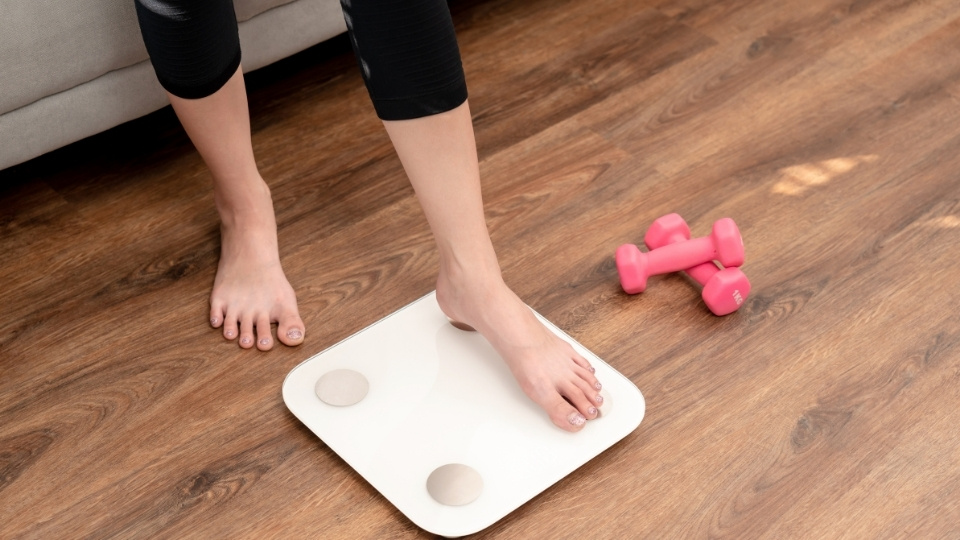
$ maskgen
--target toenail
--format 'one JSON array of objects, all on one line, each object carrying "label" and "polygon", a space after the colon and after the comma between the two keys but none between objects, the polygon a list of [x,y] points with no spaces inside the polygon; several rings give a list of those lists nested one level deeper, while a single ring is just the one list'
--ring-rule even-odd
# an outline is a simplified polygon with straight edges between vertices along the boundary
[{"label": "toenail", "polygon": [[219,321],[219,319],[215,317],[213,318],[211,318],[210,321],[211,325],[214,326],[218,325]]},{"label": "toenail", "polygon": [[597,395],[595,400],[596,400],[597,403],[601,403],[605,400],[604,399],[602,395]]},{"label": "toenail", "polygon": [[260,345],[266,346],[270,344],[270,340],[266,338],[264,338],[259,341]]},{"label": "toenail", "polygon": [[583,415],[578,412],[574,412],[568,416],[568,420],[571,424],[575,426],[579,426],[583,425],[586,421],[586,419]]},{"label": "toenail", "polygon": [[595,373],[596,371],[596,370],[592,365],[591,367],[590,365],[589,370],[591,373]]},{"label": "toenail", "polygon": [[244,345],[248,345],[251,344],[252,340],[248,337],[245,337],[241,339],[241,343]]},{"label": "toenail", "polygon": [[591,416],[595,415],[598,413],[598,409],[595,407],[590,407],[588,411]]},{"label": "toenail", "polygon": [[233,331],[227,330],[224,335],[228,338],[233,338],[235,335]]},{"label": "toenail", "polygon": [[594,386],[595,386],[595,389],[599,391],[600,390],[602,389],[602,386],[600,382],[596,382]]},{"label": "toenail", "polygon": [[295,328],[288,331],[287,336],[288,338],[293,340],[297,340],[302,338],[302,333],[300,329]]}]

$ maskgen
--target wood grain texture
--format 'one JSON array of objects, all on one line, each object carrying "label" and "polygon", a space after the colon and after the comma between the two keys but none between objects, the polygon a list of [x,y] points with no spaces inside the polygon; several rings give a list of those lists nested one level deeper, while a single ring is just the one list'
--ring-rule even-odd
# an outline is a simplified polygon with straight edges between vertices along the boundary
[{"label": "wood grain texture", "polygon": [[[637,431],[476,537],[480,538],[959,538],[960,524],[960,219],[960,0],[640,0],[460,0],[451,4],[470,88],[489,226],[507,279],[523,299],[634,381],[647,398],[647,417]],[[279,396],[283,378],[296,364],[433,289],[437,256],[419,206],[367,97],[346,39],[340,37],[247,77],[257,161],[274,194],[283,262],[309,331],[302,347],[262,353],[241,350],[207,327],[207,301],[219,252],[218,227],[207,170],[168,109],[0,173],[0,299],[0,538],[428,538],[291,415]],[[753,294],[738,313],[720,319],[709,314],[689,280],[677,275],[656,277],[642,296],[620,292],[612,253],[620,242],[640,242],[650,221],[675,210],[701,235],[721,216],[735,217],[744,235]]]}]

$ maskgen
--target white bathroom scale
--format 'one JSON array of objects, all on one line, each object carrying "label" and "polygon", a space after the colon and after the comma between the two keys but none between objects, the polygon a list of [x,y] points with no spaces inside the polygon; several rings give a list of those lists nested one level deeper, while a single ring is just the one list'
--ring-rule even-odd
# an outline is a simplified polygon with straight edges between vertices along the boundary
[{"label": "white bathroom scale", "polygon": [[439,308],[433,292],[294,367],[283,382],[282,397],[291,412],[409,519],[427,532],[447,537],[465,536],[485,529],[628,435],[639,426],[645,411],[644,397],[633,383],[538,314],[544,324],[590,362],[603,386],[604,404],[599,418],[588,421],[579,433],[570,433],[555,427],[545,412],[524,394],[503,360],[479,333],[455,328]]}]

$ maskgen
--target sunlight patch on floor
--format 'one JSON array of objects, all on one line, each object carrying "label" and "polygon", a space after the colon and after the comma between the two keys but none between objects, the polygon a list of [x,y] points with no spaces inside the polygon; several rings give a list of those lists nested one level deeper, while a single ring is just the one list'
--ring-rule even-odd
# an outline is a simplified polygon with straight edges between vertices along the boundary
[{"label": "sunlight patch on floor", "polygon": [[839,176],[852,170],[862,164],[876,161],[879,156],[872,154],[848,157],[840,157],[817,162],[813,162],[786,167],[780,170],[780,178],[771,190],[775,193],[798,196],[813,187],[825,184]]},{"label": "sunlight patch on floor", "polygon": [[948,229],[953,228],[960,228],[960,217],[952,215],[938,217],[930,220],[925,224],[934,228]]}]

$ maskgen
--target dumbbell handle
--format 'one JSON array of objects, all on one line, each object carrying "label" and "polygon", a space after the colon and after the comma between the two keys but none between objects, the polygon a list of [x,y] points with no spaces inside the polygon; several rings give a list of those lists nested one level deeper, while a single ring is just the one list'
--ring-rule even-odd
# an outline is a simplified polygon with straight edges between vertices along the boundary
[{"label": "dumbbell handle", "polygon": [[654,249],[644,254],[647,260],[647,275],[664,274],[688,269],[708,262],[718,258],[717,250],[712,238],[708,236],[685,240]]},{"label": "dumbbell handle", "polygon": [[[720,269],[712,260],[711,261],[700,263],[688,268],[683,269],[688,275],[702,286],[706,284]],[[673,234],[668,238],[666,243],[662,245],[651,245],[645,241],[646,247],[652,252],[666,246],[688,241],[682,234]]]},{"label": "dumbbell handle", "polygon": [[706,284],[713,276],[722,269],[713,261],[709,261],[684,270],[687,274],[702,286]]}]

